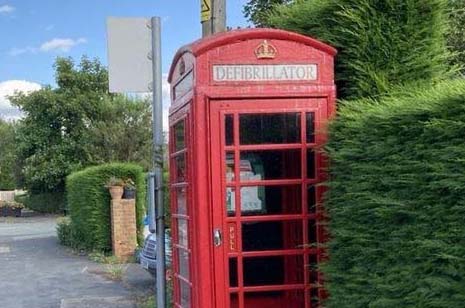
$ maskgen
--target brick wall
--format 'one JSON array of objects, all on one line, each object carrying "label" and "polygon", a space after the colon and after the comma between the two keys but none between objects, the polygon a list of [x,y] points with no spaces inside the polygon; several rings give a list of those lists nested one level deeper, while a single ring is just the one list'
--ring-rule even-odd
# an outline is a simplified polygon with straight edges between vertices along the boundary
[{"label": "brick wall", "polygon": [[113,199],[111,202],[112,234],[112,247],[114,256],[122,260],[126,260],[133,255],[137,244],[136,214],[135,211],[135,199]]}]

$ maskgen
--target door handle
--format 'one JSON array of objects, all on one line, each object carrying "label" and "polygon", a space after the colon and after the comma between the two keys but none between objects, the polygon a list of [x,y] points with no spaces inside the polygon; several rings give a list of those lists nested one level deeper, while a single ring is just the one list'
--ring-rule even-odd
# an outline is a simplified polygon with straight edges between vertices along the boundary
[{"label": "door handle", "polygon": [[221,246],[222,242],[222,237],[220,229],[216,228],[214,231],[214,246],[217,247]]}]

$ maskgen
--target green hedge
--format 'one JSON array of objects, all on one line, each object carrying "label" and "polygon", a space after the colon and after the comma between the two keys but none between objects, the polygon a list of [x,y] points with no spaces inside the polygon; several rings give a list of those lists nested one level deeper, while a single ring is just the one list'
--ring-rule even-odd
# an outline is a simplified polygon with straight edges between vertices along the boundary
[{"label": "green hedge", "polygon": [[338,87],[338,97],[354,99],[369,96],[374,97],[385,93],[394,87],[414,81],[423,80],[430,82],[441,80],[450,74],[449,62],[451,55],[447,48],[445,36],[448,30],[448,16],[447,12],[448,0],[306,0],[295,1],[290,5],[281,6],[269,17],[268,22],[271,26],[297,32],[314,37],[330,44],[337,48],[339,52],[336,61],[336,76]]},{"label": "green hedge", "polygon": [[393,93],[377,102],[367,99],[342,103],[338,117],[330,127],[330,139],[328,150],[332,162],[330,169],[331,178],[329,192],[326,197],[330,220],[329,228],[332,239],[329,244],[330,261],[323,267],[330,295],[327,307],[422,307],[441,308],[464,307],[465,299],[465,80],[443,83],[433,88],[407,89]]},{"label": "green hedge", "polygon": [[15,197],[15,200],[25,205],[26,208],[42,213],[63,213],[66,209],[66,202],[65,198],[64,193],[60,192],[50,193],[28,194],[20,195]]},{"label": "green hedge", "polygon": [[120,178],[130,178],[134,180],[137,188],[136,207],[138,238],[139,246],[143,241],[143,217],[145,212],[146,194],[146,185],[145,174],[140,166],[134,164],[122,163],[112,163],[88,168],[72,174],[67,177],[66,188],[69,211],[71,219],[71,225],[74,230],[75,236],[83,240],[82,247],[90,251],[96,250],[103,251],[111,251],[111,224],[110,195],[105,185],[109,178],[113,176]]}]

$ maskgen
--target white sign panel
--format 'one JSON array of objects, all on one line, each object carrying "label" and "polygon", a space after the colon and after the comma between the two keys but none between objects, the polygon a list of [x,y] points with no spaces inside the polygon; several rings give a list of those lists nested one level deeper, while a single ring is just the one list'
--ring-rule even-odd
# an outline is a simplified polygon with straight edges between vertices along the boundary
[{"label": "white sign panel", "polygon": [[287,65],[213,65],[213,80],[216,82],[252,81],[311,81],[317,79],[317,64],[296,64],[298,65],[291,64]]},{"label": "white sign panel", "polygon": [[109,84],[110,92],[114,93],[137,92],[151,92],[150,88],[152,81],[152,62],[149,57],[152,49],[152,32],[149,26],[150,22],[150,18],[119,18],[109,17],[107,21],[108,49],[109,79]]}]

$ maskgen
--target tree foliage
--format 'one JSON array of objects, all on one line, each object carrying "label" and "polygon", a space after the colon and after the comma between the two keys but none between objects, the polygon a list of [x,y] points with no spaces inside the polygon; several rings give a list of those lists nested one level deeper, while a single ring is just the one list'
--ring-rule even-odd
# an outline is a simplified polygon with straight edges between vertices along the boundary
[{"label": "tree foliage", "polygon": [[452,64],[460,67],[462,74],[465,74],[465,0],[449,0],[450,17],[450,21],[451,25],[450,30],[447,35],[448,43],[449,46],[454,55],[452,59]]},{"label": "tree foliage", "polygon": [[15,135],[14,124],[5,122],[0,119],[0,190],[12,190],[16,188],[16,181],[15,177],[16,171],[15,143]]},{"label": "tree foliage", "polygon": [[147,103],[108,93],[108,77],[107,71],[98,60],[90,60],[85,57],[76,65],[70,58],[58,58],[55,65],[57,88],[48,86],[28,95],[20,93],[9,99],[22,110],[25,116],[18,124],[17,147],[19,159],[24,161],[23,171],[26,187],[31,193],[54,192],[63,192],[65,187],[65,179],[67,175],[86,166],[114,160],[126,161],[143,159],[150,154],[148,150],[151,140],[148,136],[151,130],[149,123],[150,112]]},{"label": "tree foliage", "polygon": [[133,100],[122,96],[118,96],[111,100],[105,100],[102,105],[102,118],[96,121],[89,131],[89,137],[86,150],[90,155],[90,161],[94,164],[99,164],[109,162],[136,162],[142,166],[147,170],[151,168],[152,164],[153,150],[152,141],[152,122],[151,105],[148,100]]},{"label": "tree foliage", "polygon": [[248,20],[254,24],[259,27],[264,27],[268,26],[268,16],[273,8],[279,5],[288,4],[292,2],[292,0],[250,0],[243,6],[243,12],[245,16]]},{"label": "tree foliage", "polygon": [[268,25],[301,33],[319,39],[332,45],[339,50],[336,65],[336,76],[340,98],[376,97],[394,87],[414,81],[437,82],[452,74],[449,63],[451,55],[447,48],[445,35],[448,30],[447,0],[328,0],[296,1],[289,5],[282,5],[273,9],[267,20]]},{"label": "tree foliage", "polygon": [[378,101],[367,99],[341,103],[337,121],[331,124],[328,151],[331,159],[329,191],[325,205],[330,218],[329,262],[323,267],[330,295],[326,307],[410,307],[461,308],[465,300],[465,145],[463,141],[465,129],[465,80],[441,83],[434,87],[426,86],[414,91],[410,88],[399,90]]}]

